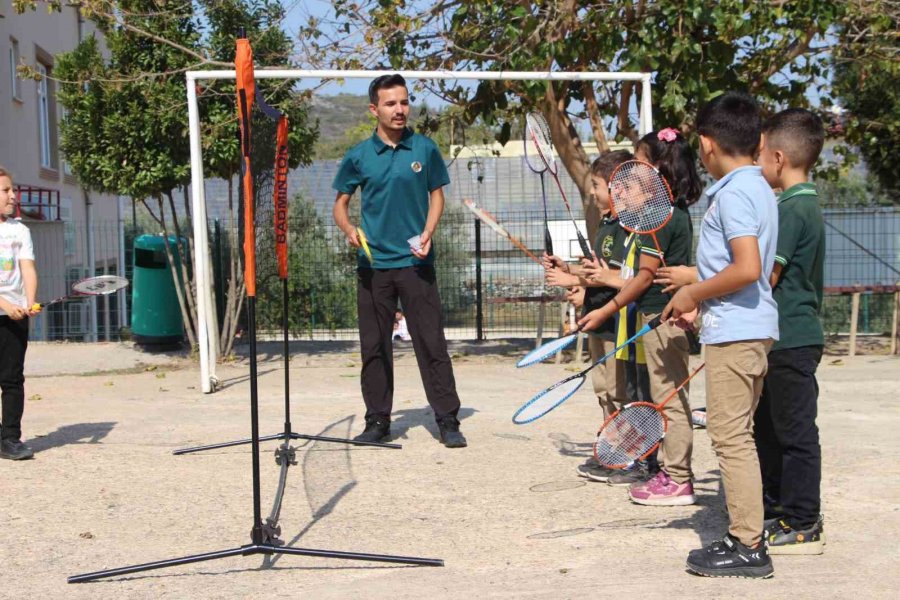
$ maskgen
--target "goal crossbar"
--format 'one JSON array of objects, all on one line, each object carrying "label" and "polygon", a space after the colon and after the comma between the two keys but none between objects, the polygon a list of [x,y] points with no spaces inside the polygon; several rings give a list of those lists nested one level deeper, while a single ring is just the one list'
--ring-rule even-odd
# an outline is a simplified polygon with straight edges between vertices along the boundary
[{"label": "goal crossbar", "polygon": [[[197,289],[198,340],[202,391],[210,394],[216,387],[215,367],[219,351],[209,249],[197,88],[197,81],[237,79],[235,70],[186,71],[186,84],[190,138],[191,188],[195,250],[193,258]],[[373,79],[380,76],[398,73],[410,80],[493,80],[578,81],[629,81],[640,82],[642,90],[639,112],[639,131],[641,135],[652,131],[651,74],[639,72],[579,72],[465,71],[341,70],[257,69],[254,74],[256,79]]]}]

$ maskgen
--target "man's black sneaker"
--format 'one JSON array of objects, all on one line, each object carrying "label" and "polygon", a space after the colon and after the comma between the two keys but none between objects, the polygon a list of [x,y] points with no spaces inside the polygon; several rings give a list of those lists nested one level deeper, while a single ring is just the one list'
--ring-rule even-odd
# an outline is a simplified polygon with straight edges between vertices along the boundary
[{"label": "man's black sneaker", "polygon": [[380,419],[376,418],[367,420],[365,429],[362,433],[353,438],[354,441],[363,442],[380,442],[390,436],[390,421],[386,419]]},{"label": "man's black sneaker", "polygon": [[728,533],[722,540],[713,542],[706,548],[690,551],[686,565],[688,570],[701,576],[716,577],[768,578],[773,576],[774,570],[771,559],[768,554],[765,544],[761,543],[755,548],[748,548]]},{"label": "man's black sneaker", "polygon": [[824,528],[824,519],[821,514],[816,523],[806,528],[798,529],[791,527],[785,518],[775,519],[764,522],[764,529],[763,538],[771,555],[818,555],[824,552],[825,539]]},{"label": "man's black sneaker", "polygon": [[461,448],[467,446],[467,441],[459,429],[460,424],[456,417],[448,416],[437,421],[438,426],[440,433],[440,440],[447,448]]},{"label": "man's black sneaker", "polygon": [[3,439],[0,443],[0,458],[15,460],[21,460],[33,458],[34,454],[32,449],[19,440],[11,439]]},{"label": "man's black sneaker", "polygon": [[610,468],[602,465],[592,458],[584,463],[577,466],[576,470],[579,476],[585,477],[593,481],[606,483],[609,477],[619,472],[619,470]]}]

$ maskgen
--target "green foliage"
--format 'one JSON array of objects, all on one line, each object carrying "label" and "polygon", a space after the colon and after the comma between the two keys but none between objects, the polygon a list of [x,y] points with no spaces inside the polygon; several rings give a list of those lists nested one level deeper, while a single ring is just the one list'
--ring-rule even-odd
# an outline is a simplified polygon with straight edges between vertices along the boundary
[{"label": "green foliage", "polygon": [[871,173],[866,176],[857,171],[851,171],[835,179],[829,178],[822,178],[816,179],[816,184],[819,194],[820,201],[823,206],[834,207],[888,206],[896,202],[894,198],[882,188],[877,177]]},{"label": "green foliage", "polygon": [[[182,70],[189,65],[189,57],[171,46],[153,43],[124,29],[103,23],[110,59],[103,58],[97,41],[92,37],[86,39],[72,52],[58,55],[55,75],[62,80],[58,98],[68,112],[61,124],[61,149],[79,180],[88,188],[137,198],[158,197],[187,181],[189,177],[189,150],[187,128],[183,103],[184,89]],[[199,40],[199,33],[190,19],[142,17],[136,20],[143,26],[156,28],[160,35],[190,46]],[[121,2],[124,10],[149,12],[153,2]]]},{"label": "green foliage", "polygon": [[[291,199],[289,221],[288,262],[289,328],[292,333],[300,334],[313,328],[336,329],[356,326],[356,251],[349,247],[340,231],[327,225],[317,213],[314,204],[298,195]],[[282,283],[278,276],[272,239],[260,228],[258,232],[257,288],[259,301],[257,313],[260,329],[280,330],[282,321]]]},{"label": "green foliage", "polygon": [[[292,41],[280,26],[284,15],[284,9],[279,2],[268,0],[197,0],[204,12],[207,35],[204,41],[211,59],[222,62],[233,62],[236,36],[242,26],[251,42],[255,66],[297,67],[291,59],[293,52]],[[227,179],[239,172],[239,148],[235,101],[234,83],[228,79],[205,82],[200,95],[201,127],[203,140],[204,168],[207,174]],[[309,163],[318,133],[317,127],[310,123],[308,97],[293,90],[294,81],[257,79],[256,83],[266,102],[286,115],[289,121],[290,168]],[[274,143],[276,124],[266,120],[254,119],[253,147]],[[271,168],[271,164],[256,159],[262,155],[255,153],[251,168],[255,171]]]},{"label": "green foliage", "polygon": [[857,41],[841,48],[835,57],[834,90],[847,114],[842,125],[845,129],[847,142],[858,147],[868,169],[876,175],[882,187],[891,194],[894,203],[900,203],[900,169],[896,157],[900,148],[900,86],[896,85],[900,77],[900,63],[897,56],[900,49],[897,34],[900,23],[900,12],[896,3],[877,1],[853,5],[853,10],[844,28],[847,38]]},{"label": "green foliage", "polygon": [[[244,26],[254,46],[256,64],[288,66],[293,42],[279,26],[284,8],[270,0],[198,0],[173,11],[159,11],[155,0],[117,0],[118,20],[102,13],[92,13],[106,37],[108,59],[102,55],[97,40],[88,37],[74,51],[58,55],[55,73],[62,81],[58,98],[68,113],[61,125],[61,148],[77,177],[89,188],[138,198],[157,197],[190,182],[189,141],[183,71],[199,68],[195,54],[226,63],[233,60],[235,37],[240,26]],[[229,179],[239,170],[239,158],[234,82],[218,81],[199,90],[205,172],[210,175]],[[292,91],[292,83],[263,81],[258,84],[267,102],[287,114],[290,121],[291,168],[309,162],[317,129],[308,125],[306,99]],[[262,121],[257,137],[262,140],[274,139],[275,124]]]},{"label": "green foliage", "polygon": [[[517,0],[474,0],[463,3],[447,0],[436,3],[424,13],[419,5],[401,0],[352,2],[333,1],[337,20],[360,32],[365,45],[374,44],[386,53],[393,68],[513,71],[645,71],[654,73],[654,109],[657,123],[689,128],[697,108],[723,89],[749,89],[766,104],[805,104],[804,86],[822,75],[828,66],[822,53],[809,48],[826,44],[822,34],[842,16],[844,3],[828,0],[769,3],[725,0],[712,4],[704,0],[683,0],[679,2],[616,0],[606,3],[549,1],[524,3]],[[489,124],[511,118],[528,108],[548,102],[547,85],[541,82],[483,82],[473,89],[448,82],[436,84],[442,92],[465,108],[464,117],[470,123],[480,116]],[[632,137],[637,124],[629,110],[631,84],[609,83],[596,90],[601,115],[610,117],[625,108],[625,118],[615,123],[615,137]],[[554,86],[566,105],[585,99],[584,84],[577,82]],[[359,55],[348,55],[343,47],[333,58],[336,67],[359,67]],[[325,42],[322,25],[318,21],[302,33]]]}]

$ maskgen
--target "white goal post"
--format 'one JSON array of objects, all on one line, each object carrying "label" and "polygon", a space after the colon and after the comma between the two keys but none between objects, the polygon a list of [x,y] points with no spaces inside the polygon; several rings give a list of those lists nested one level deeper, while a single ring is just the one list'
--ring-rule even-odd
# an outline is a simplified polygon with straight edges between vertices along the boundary
[{"label": "white goal post", "polygon": [[[211,70],[207,71],[188,71],[186,75],[190,144],[191,174],[191,193],[195,250],[193,258],[197,292],[198,341],[199,350],[201,387],[204,393],[214,392],[218,382],[215,372],[219,351],[215,308],[210,261],[199,114],[196,86],[200,80],[235,80],[235,70]],[[408,80],[479,80],[592,81],[632,81],[641,83],[642,91],[639,112],[639,131],[642,136],[652,130],[651,74],[638,72],[549,72],[479,71],[465,72],[441,71],[346,70],[270,70],[260,69],[255,71],[255,79],[373,79],[380,76],[398,73]]]}]

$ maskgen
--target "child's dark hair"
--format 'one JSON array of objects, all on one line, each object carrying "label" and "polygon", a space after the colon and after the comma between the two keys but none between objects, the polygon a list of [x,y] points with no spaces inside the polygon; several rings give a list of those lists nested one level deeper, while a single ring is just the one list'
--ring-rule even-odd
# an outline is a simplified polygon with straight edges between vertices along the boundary
[{"label": "child's dark hair", "polygon": [[762,130],[766,135],[766,145],[785,154],[791,166],[803,169],[808,172],[816,162],[823,147],[825,138],[825,132],[823,124],[820,118],[809,110],[798,108],[791,108],[780,112],[773,116],[764,123]]},{"label": "child's dark hair", "polygon": [[660,132],[652,132],[647,134],[639,140],[635,150],[643,149],[650,161],[670,185],[676,206],[685,210],[699,199],[702,192],[702,184],[696,168],[696,156],[691,146],[681,134],[671,127]]},{"label": "child's dark hair", "polygon": [[368,89],[368,95],[371,104],[378,105],[378,94],[380,90],[401,86],[406,87],[406,81],[401,74],[392,74],[378,77],[371,82]]},{"label": "child's dark hair", "polygon": [[731,156],[746,156],[755,157],[759,145],[761,128],[761,119],[759,107],[754,99],[745,93],[728,92],[708,102],[698,113],[696,125],[699,134],[710,138],[716,142],[723,152]]},{"label": "child's dark hair", "polygon": [[598,158],[594,160],[591,166],[591,175],[599,177],[609,183],[613,172],[620,164],[633,159],[633,155],[626,150],[616,150],[602,153]]}]

